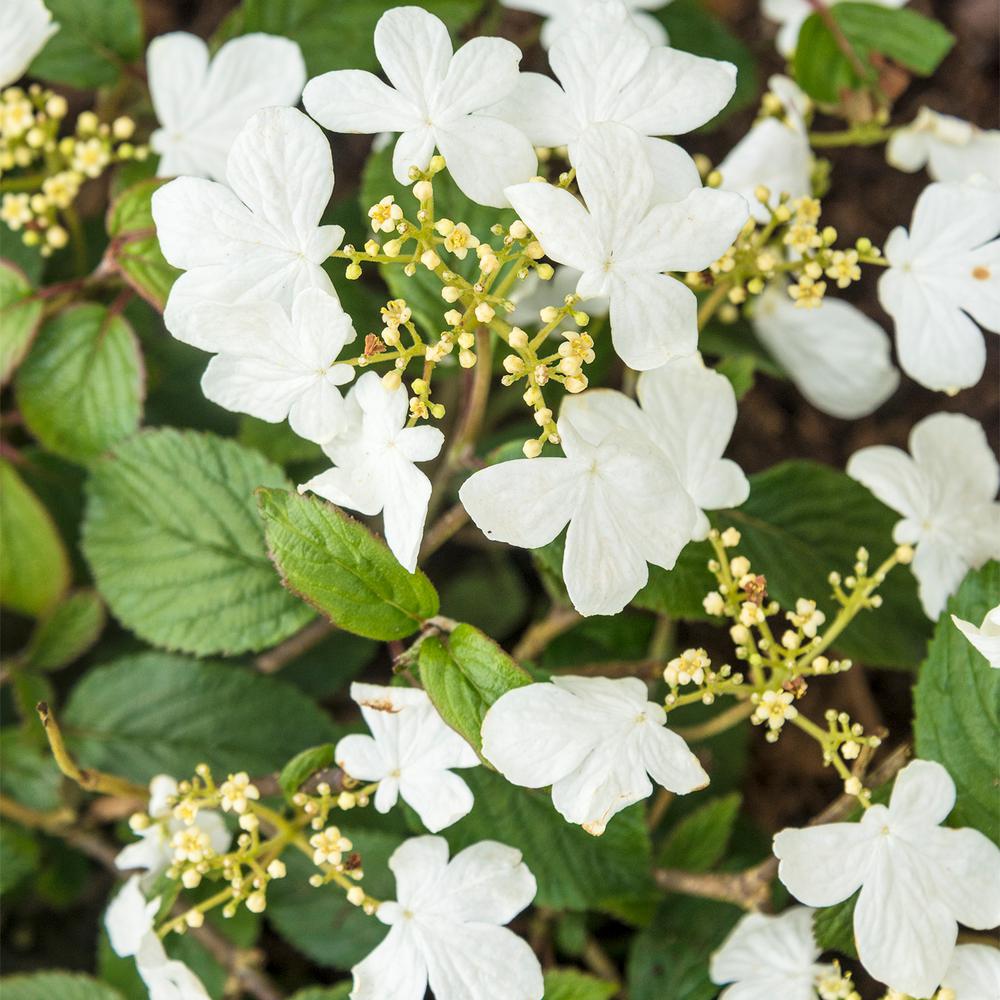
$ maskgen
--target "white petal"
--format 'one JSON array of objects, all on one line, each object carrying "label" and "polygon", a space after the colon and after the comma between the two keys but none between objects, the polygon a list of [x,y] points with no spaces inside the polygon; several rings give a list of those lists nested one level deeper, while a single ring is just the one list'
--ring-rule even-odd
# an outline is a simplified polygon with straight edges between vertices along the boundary
[{"label": "white petal", "polygon": [[273,364],[255,356],[220,354],[211,359],[201,381],[202,391],[207,399],[231,411],[246,413],[271,423],[279,422],[287,417],[292,404],[306,388],[308,376],[297,370],[290,371],[279,364]]},{"label": "white petal", "polygon": [[576,198],[566,191],[544,183],[526,183],[508,188],[505,193],[513,208],[538,239],[547,255],[556,261],[583,271],[603,263],[603,252],[594,223],[588,213]]},{"label": "white petal", "polygon": [[937,413],[919,422],[912,430],[909,441],[910,451],[916,464],[939,491],[938,502],[943,506],[951,499],[949,506],[959,509],[970,503],[987,503],[993,500],[1000,485],[1000,467],[981,424],[977,421],[963,414]]},{"label": "white petal", "polygon": [[159,904],[159,900],[147,902],[140,887],[140,877],[136,875],[129,878],[111,902],[106,912],[104,921],[112,948],[120,957],[126,957],[136,954],[144,938],[152,928],[153,920]]},{"label": "white petal", "polygon": [[341,739],[336,746],[334,756],[337,765],[352,777],[365,782],[381,781],[389,771],[389,767],[375,739],[363,734],[351,734]]},{"label": "white petal", "polygon": [[898,775],[894,784],[889,809],[894,828],[897,823],[928,823],[936,825],[942,823],[954,808],[956,795],[955,785],[947,770],[937,762],[917,759],[908,764]]},{"label": "white petal", "polygon": [[888,446],[871,446],[854,453],[848,461],[846,469],[848,475],[863,484],[883,503],[907,517],[918,518],[923,516],[927,503],[925,482],[918,468],[909,455],[897,448]]},{"label": "white petal", "polygon": [[161,818],[167,815],[171,810],[169,799],[177,794],[178,786],[177,780],[167,774],[155,775],[150,781],[149,786],[150,795],[146,813],[153,818]]},{"label": "white petal", "polygon": [[374,46],[379,62],[394,87],[417,105],[423,113],[429,110],[429,103],[438,85],[444,80],[452,54],[452,47],[447,29],[439,18],[416,6],[391,8],[380,17],[374,32]]},{"label": "white petal", "polygon": [[397,451],[386,455],[380,467],[381,486],[383,491],[383,515],[386,543],[402,566],[412,573],[416,571],[418,556],[431,493],[431,483],[427,476]]},{"label": "white petal", "polygon": [[[813,909],[795,906],[778,916],[755,913],[744,915],[711,959],[710,974],[713,982],[720,984],[736,981],[758,979],[770,972],[774,974],[812,974],[820,951],[813,937]],[[810,1000],[814,1000],[814,995],[804,994]]]},{"label": "white petal", "polygon": [[535,146],[552,147],[566,145],[576,137],[578,129],[571,104],[564,92],[554,80],[539,73],[528,72],[519,74],[515,89],[503,99],[485,109],[486,114],[503,119],[524,132]]},{"label": "white petal", "polygon": [[[616,390],[598,388],[576,395],[567,395],[562,401],[559,416],[559,429],[567,456],[575,457],[573,446],[578,436],[595,448],[610,434],[623,431],[639,438],[652,438],[655,429],[647,417],[635,402],[623,393]],[[573,433],[567,433],[571,426]]]},{"label": "white petal", "polygon": [[521,50],[506,38],[478,37],[467,42],[456,51],[449,64],[447,73],[434,100],[435,108],[432,113],[450,121],[454,117],[465,115],[481,110],[512,92],[518,83],[518,68],[521,58]]},{"label": "white petal", "polygon": [[396,180],[403,185],[411,183],[409,177],[410,169],[414,167],[420,170],[426,169],[434,152],[436,141],[434,130],[426,124],[421,124],[402,133],[396,143],[393,155],[393,173]]},{"label": "white petal", "polygon": [[680,146],[675,143],[654,137],[645,139],[644,146],[653,172],[654,182],[651,198],[654,204],[679,201],[685,198],[693,191],[701,187],[701,179],[696,165],[690,155]]},{"label": "white petal", "polygon": [[51,23],[52,14],[40,0],[7,0],[0,8],[0,88],[16,82],[27,71],[32,60],[42,49],[49,38],[59,29],[59,25]]},{"label": "white petal", "polygon": [[915,128],[902,128],[893,133],[886,145],[886,159],[889,164],[899,170],[910,173],[914,173],[923,168],[928,160],[929,155],[930,137],[925,133]]},{"label": "white petal", "polygon": [[352,968],[353,984],[350,1000],[384,1000],[390,996],[395,1000],[423,1000],[427,987],[427,967],[425,959],[418,947],[411,929],[402,924],[393,927],[384,940],[361,962]]},{"label": "white petal", "polygon": [[396,878],[396,897],[400,904],[415,910],[432,905],[437,898],[437,890],[447,867],[449,850],[447,841],[442,837],[423,836],[407,839],[393,852],[388,863]]},{"label": "white petal", "polygon": [[536,880],[524,863],[519,850],[491,840],[485,840],[474,844],[457,853],[451,860],[438,887],[440,894],[438,910],[452,918],[465,922],[507,924],[531,903],[537,891]]},{"label": "white petal", "polygon": [[[952,614],[951,619],[954,624],[966,638],[994,669],[1000,669],[1000,631],[994,634],[987,632],[985,628],[980,628]],[[996,618],[1000,609],[994,609],[990,614]]]},{"label": "white petal", "polygon": [[921,867],[929,873],[933,896],[946,904],[953,918],[963,925],[980,930],[990,929],[1000,923],[1000,894],[983,888],[1000,885],[1000,849],[984,834],[971,828],[953,829],[941,827],[928,831],[924,828],[916,846],[922,856]]},{"label": "white petal", "polygon": [[677,794],[685,794],[706,787],[709,783],[709,777],[694,754],[680,736],[664,726],[648,724],[642,728],[642,764],[658,784]]},{"label": "white petal", "polygon": [[454,824],[472,810],[474,803],[473,795],[464,779],[446,770],[402,774],[399,784],[399,794],[417,813],[425,827],[432,833],[436,833]]},{"label": "white petal", "polygon": [[167,130],[174,130],[189,118],[192,104],[197,104],[208,71],[209,53],[206,43],[196,35],[184,32],[173,32],[155,37],[149,44],[146,55],[147,75],[150,95],[158,121]]},{"label": "white petal", "polygon": [[809,906],[830,906],[851,896],[865,880],[876,833],[868,826],[858,823],[835,823],[800,829],[786,829],[774,836],[774,854],[779,858],[779,878],[795,898]]},{"label": "white petal", "polygon": [[424,462],[433,460],[439,454],[444,442],[444,436],[438,428],[425,425],[421,425],[410,428],[404,428],[399,434],[396,440],[396,448],[411,462]]},{"label": "white petal", "polygon": [[612,271],[610,295],[610,313],[612,340],[616,353],[629,367],[642,371],[660,367],[676,357],[693,354],[697,345],[697,300],[692,291],[676,279],[660,274],[630,270]]},{"label": "white petal", "polygon": [[316,476],[297,488],[300,493],[311,491],[332,503],[358,512],[367,516],[378,514],[382,510],[383,498],[379,482],[364,468],[355,470],[332,468]]},{"label": "white petal", "polygon": [[172,859],[172,852],[160,827],[156,826],[142,833],[139,840],[124,847],[115,857],[115,865],[123,871],[138,870],[158,872],[169,866]]},{"label": "white petal", "polygon": [[1000,951],[995,946],[979,944],[964,944],[956,947],[947,971],[942,981],[941,985],[955,991],[958,1000],[991,1000],[1000,995]]},{"label": "white petal", "polygon": [[409,99],[387,85],[372,73],[356,70],[341,70],[324,73],[310,80],[303,91],[303,103],[310,116],[330,131],[346,133],[403,132],[419,127],[422,123],[418,107]]},{"label": "white petal", "polygon": [[953,538],[922,538],[917,546],[911,568],[919,584],[918,590],[923,609],[930,619],[936,621],[945,608],[948,598],[956,592],[971,567]]}]

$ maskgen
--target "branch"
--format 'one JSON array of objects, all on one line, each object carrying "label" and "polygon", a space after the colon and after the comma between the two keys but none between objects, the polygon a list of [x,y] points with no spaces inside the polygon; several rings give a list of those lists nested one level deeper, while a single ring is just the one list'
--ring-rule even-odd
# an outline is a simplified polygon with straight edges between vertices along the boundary
[{"label": "branch", "polygon": [[469,521],[469,516],[461,502],[455,504],[439,517],[425,534],[419,557],[421,562],[427,559],[443,545]]},{"label": "branch", "polygon": [[285,666],[321,642],[334,630],[335,626],[326,619],[321,617],[311,622],[291,637],[269,650],[259,655],[254,662],[255,667],[260,673],[269,674],[278,672]]},{"label": "branch", "polygon": [[514,659],[518,661],[534,659],[538,655],[555,639],[582,621],[582,617],[573,609],[555,605],[542,620],[531,625],[525,632],[511,654]]}]

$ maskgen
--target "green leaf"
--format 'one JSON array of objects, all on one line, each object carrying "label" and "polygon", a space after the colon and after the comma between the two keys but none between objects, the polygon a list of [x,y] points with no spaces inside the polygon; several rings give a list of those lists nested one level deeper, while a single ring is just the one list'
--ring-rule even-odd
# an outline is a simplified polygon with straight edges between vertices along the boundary
[{"label": "green leaf", "polygon": [[677,868],[695,872],[706,872],[713,868],[724,856],[741,803],[741,795],[735,793],[710,800],[686,817],[672,829],[661,851],[659,862],[664,867]]},{"label": "green leaf", "polygon": [[32,974],[7,976],[0,979],[4,1000],[122,1000],[121,993],[91,977],[80,974],[57,972],[41,972]]},{"label": "green leaf", "polygon": [[35,670],[55,670],[78,659],[97,641],[105,623],[104,605],[94,590],[81,590],[69,595],[43,619],[39,621],[25,651],[23,664]]},{"label": "green leaf", "polygon": [[336,986],[326,987],[308,987],[295,993],[289,1000],[348,1000],[353,984],[349,981]]},{"label": "green leaf", "polygon": [[135,431],[141,419],[145,377],[138,343],[127,321],[97,304],[83,304],[62,311],[44,323],[32,349],[16,375],[17,402],[28,429],[49,450],[68,459],[85,464]]},{"label": "green leaf", "polygon": [[716,366],[716,370],[730,380],[738,401],[754,387],[756,364],[754,357],[750,354],[742,354],[728,356],[720,360]]},{"label": "green leaf", "polygon": [[257,490],[260,515],[264,521],[269,551],[286,587],[318,609],[336,625],[355,634],[385,641],[403,638],[418,630],[424,620],[438,613],[438,598],[433,586],[421,571],[411,574],[402,567],[384,543],[374,537],[366,527],[319,498],[278,489]]},{"label": "green leaf", "polygon": [[915,735],[917,756],[938,761],[946,767],[957,787],[957,804],[952,818],[957,826],[971,826],[997,841],[1000,810],[1000,788],[996,782],[997,734],[1000,729],[1000,671],[994,670],[951,621],[951,613],[978,626],[986,613],[1000,602],[1000,562],[992,561],[967,577],[939,620],[915,690]]},{"label": "green leaf", "polygon": [[126,189],[109,208],[106,221],[107,234],[111,239],[108,253],[130,286],[159,311],[163,311],[170,288],[181,272],[166,261],[158,243],[151,207],[152,194],[165,181],[154,179],[140,182]]},{"label": "green leaf", "polygon": [[7,260],[0,260],[0,385],[5,385],[26,354],[37,332],[43,309],[42,300],[32,297],[33,290],[23,271]]},{"label": "green leaf", "polygon": [[857,955],[854,937],[853,922],[855,908],[858,897],[858,892],[849,898],[833,906],[816,910],[813,921],[813,929],[816,940],[823,951],[832,950],[855,960]]},{"label": "green leaf", "polygon": [[0,734],[0,757],[4,763],[0,771],[0,789],[2,793],[31,808],[42,811],[54,811],[62,804],[61,793],[62,779],[50,753],[27,739],[23,731],[6,727]]},{"label": "green leaf", "polygon": [[[284,0],[280,4],[268,0],[244,0],[242,7],[226,21],[220,33],[225,39],[251,32],[264,32],[284,36],[300,43],[310,76],[337,69],[359,69],[375,71],[379,69],[372,42],[374,27],[384,11],[399,5],[393,0],[364,0],[363,4],[350,0]],[[421,7],[439,17],[453,30],[457,30],[478,14],[483,6],[482,0],[422,0]]]},{"label": "green leaf", "polygon": [[444,721],[479,751],[481,747],[481,728],[483,719],[489,707],[506,692],[531,683],[531,677],[493,641],[472,626],[461,624],[447,637],[429,637],[420,646],[419,662],[421,682]]},{"label": "green leaf", "polygon": [[286,797],[290,800],[300,787],[311,775],[332,765],[334,758],[334,744],[326,743],[319,746],[309,748],[300,752],[284,766],[279,776],[279,783]]},{"label": "green leaf", "polygon": [[191,660],[175,655],[152,652],[126,657],[87,673],[72,691],[61,720],[69,745],[83,765],[112,771],[143,783],[159,772],[185,777],[203,760],[218,773],[246,770],[253,774],[277,770],[304,746],[336,740],[338,730],[310,699],[280,680],[247,671],[235,665]]},{"label": "green leaf", "polygon": [[87,489],[88,502],[83,529],[83,548],[98,587],[116,618],[153,645],[203,655],[270,648],[296,631],[311,618],[311,612],[283,589],[266,553],[252,492],[259,486],[289,487],[282,471],[255,452],[212,435],[164,429],[137,433],[94,467]]},{"label": "green leaf", "polygon": [[689,542],[682,551],[673,569],[669,571],[653,566],[649,566],[649,580],[646,586],[637,594],[632,603],[638,607],[679,618],[690,620],[711,620],[702,604],[706,594],[716,586],[716,580],[706,567],[713,556],[711,546],[706,542]]},{"label": "green leaf", "polygon": [[0,458],[0,600],[4,607],[29,615],[43,614],[55,604],[69,585],[70,572],[67,554],[53,521],[45,508],[8,461]]},{"label": "green leaf", "polygon": [[857,74],[828,27],[820,16],[813,13],[801,27],[792,63],[796,82],[808,95],[821,104],[838,104],[843,92],[860,88],[864,82]]},{"label": "green leaf", "polygon": [[40,848],[36,837],[29,831],[12,823],[0,822],[0,895],[4,895],[14,889],[26,878],[38,869],[40,857]]},{"label": "green leaf", "polygon": [[619,984],[602,980],[573,969],[551,969],[544,974],[544,1000],[609,1000],[619,992]]},{"label": "green leaf", "polygon": [[142,54],[143,36],[140,13],[134,0],[45,0],[59,28],[30,66],[28,74],[50,82],[84,89],[117,83],[124,65],[138,58]]}]

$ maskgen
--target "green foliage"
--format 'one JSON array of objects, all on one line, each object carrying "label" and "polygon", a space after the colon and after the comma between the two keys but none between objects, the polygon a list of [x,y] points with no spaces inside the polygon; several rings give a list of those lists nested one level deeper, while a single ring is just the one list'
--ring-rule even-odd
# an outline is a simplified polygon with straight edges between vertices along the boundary
[{"label": "green foliage", "polygon": [[5,727],[0,733],[0,755],[3,765],[0,769],[0,792],[31,808],[42,811],[53,811],[61,805],[61,777],[50,754],[25,738],[24,732]]},{"label": "green foliage", "polygon": [[57,972],[41,972],[32,974],[7,976],[0,980],[4,1000],[78,1000],[122,1000],[122,995],[115,989],[88,976],[80,974]]},{"label": "green foliage", "polygon": [[62,311],[44,323],[31,350],[18,372],[15,385],[18,405],[27,427],[47,449],[72,461],[87,463],[135,431],[141,418],[144,389],[144,371],[138,343],[127,320],[98,304],[83,304]]},{"label": "green foliage", "polygon": [[853,927],[853,920],[858,894],[856,893],[850,898],[830,907],[822,908],[815,913],[813,923],[814,934],[817,942],[823,950],[832,950],[851,958],[857,958]]},{"label": "green foliage", "polygon": [[100,591],[116,618],[153,645],[203,655],[259,650],[274,645],[300,628],[312,614],[282,588],[267,557],[252,491],[261,486],[288,487],[282,471],[253,451],[211,435],[162,429],[136,434],[95,466],[87,488],[88,502],[83,532],[83,548]]},{"label": "green foliage", "polygon": [[915,690],[915,716],[914,727],[917,756],[938,761],[946,767],[957,787],[957,804],[952,817],[956,825],[974,827],[996,841],[1000,836],[997,819],[1000,814],[1000,790],[996,781],[997,759],[997,734],[1000,729],[1000,671],[991,669],[984,658],[952,623],[951,614],[978,626],[987,612],[1000,601],[1000,562],[994,561],[969,574],[939,620]]},{"label": "green foliage", "polygon": [[706,802],[678,823],[671,831],[660,853],[659,862],[662,866],[697,872],[709,871],[724,857],[732,833],[742,798],[737,792]]},{"label": "green foliage", "polygon": [[30,66],[29,74],[50,82],[80,88],[92,88],[117,83],[124,66],[141,56],[143,44],[142,18],[135,0],[45,0],[59,28]]},{"label": "green foliage", "polygon": [[940,23],[906,8],[895,9],[868,3],[843,3],[831,8],[829,14],[867,73],[867,79],[860,76],[824,19],[818,14],[811,15],[802,27],[793,63],[796,80],[805,92],[821,103],[836,104],[844,91],[868,87],[877,82],[877,56],[886,57],[918,76],[931,75],[953,46],[955,39]]},{"label": "green foliage", "polygon": [[11,463],[0,458],[0,599],[4,607],[29,615],[42,615],[55,604],[69,585],[70,571],[67,554],[51,517],[33,492],[29,489]]},{"label": "green foliage", "polygon": [[618,984],[596,978],[573,969],[551,969],[544,974],[544,1000],[610,1000],[619,990]]},{"label": "green foliage", "polygon": [[[264,32],[289,37],[301,46],[310,77],[332,70],[353,68],[377,71],[379,67],[372,44],[372,34],[379,17],[387,10],[400,5],[394,0],[365,0],[361,3],[350,0],[286,0],[278,4],[270,0],[244,0],[243,4],[224,24],[220,34],[224,38],[254,32]],[[454,32],[475,17],[483,5],[482,0],[422,0],[420,7],[440,17]]]},{"label": "green foliage", "polygon": [[472,626],[461,624],[447,637],[429,637],[421,644],[419,662],[421,682],[444,721],[466,739],[477,751],[481,749],[481,725],[487,710],[497,699],[510,690],[531,683],[531,677],[491,639]]},{"label": "green foliage", "polygon": [[27,830],[14,824],[0,821],[0,896],[7,894],[37,869],[40,861],[40,849],[36,837]]},{"label": "green foliage", "polygon": [[441,612],[452,619],[470,623],[500,641],[511,634],[524,622],[530,611],[530,596],[523,576],[507,553],[492,548],[479,554],[465,565],[460,564],[441,581]]},{"label": "green foliage", "polygon": [[35,670],[56,670],[79,658],[97,641],[105,623],[104,605],[94,590],[81,590],[69,595],[44,618],[38,622],[23,656],[24,665]]},{"label": "green foliage", "polygon": [[155,308],[162,312],[170,289],[181,271],[168,264],[161,252],[156,234],[151,205],[152,194],[164,181],[157,179],[142,181],[128,188],[119,195],[109,208],[106,220],[107,233],[110,239],[109,257],[115,264],[128,284]]},{"label": "green foliage", "polygon": [[37,332],[43,309],[43,301],[32,297],[33,290],[23,271],[8,260],[0,260],[0,385],[5,385],[27,352]]},{"label": "green foliage", "polygon": [[335,986],[327,987],[310,987],[295,993],[289,1000],[348,1000],[352,985],[350,981]]},{"label": "green foliage", "polygon": [[309,748],[298,753],[283,768],[279,776],[279,783],[286,797],[290,799],[303,783],[308,778],[314,773],[330,766],[334,760],[334,744],[326,743],[319,746]]},{"label": "green foliage", "polygon": [[433,586],[421,571],[411,574],[402,567],[383,542],[375,538],[366,527],[319,498],[278,489],[262,489],[258,491],[259,513],[264,522],[269,551],[286,587],[315,607],[339,627],[359,635],[385,641],[403,638],[418,630],[424,620],[438,613],[438,598]]},{"label": "green foliage", "polygon": [[282,681],[225,664],[196,661],[173,655],[150,652],[127,657],[88,672],[72,692],[61,719],[69,745],[82,764],[119,773],[143,783],[159,772],[181,777],[192,774],[197,763],[205,761],[220,774],[243,770],[257,774],[280,769],[301,747],[336,740],[337,728],[310,699]]}]

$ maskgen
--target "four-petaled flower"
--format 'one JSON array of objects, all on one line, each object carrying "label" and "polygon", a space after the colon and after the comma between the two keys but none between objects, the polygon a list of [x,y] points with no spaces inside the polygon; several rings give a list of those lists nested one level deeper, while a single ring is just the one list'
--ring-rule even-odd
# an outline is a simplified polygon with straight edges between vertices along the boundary
[{"label": "four-petaled flower", "polygon": [[479,759],[472,747],[444,723],[424,690],[353,683],[350,690],[351,697],[358,705],[372,735],[352,734],[341,739],[335,749],[335,762],[352,778],[380,783],[374,797],[375,810],[386,814],[400,797],[415,810],[428,830],[435,833],[455,823],[473,808],[473,795],[464,780],[451,772],[451,768],[467,768],[479,765]]},{"label": "four-petaled flower", "polygon": [[579,824],[592,835],[602,835],[610,819],[621,810],[651,795],[650,775],[658,784],[680,795],[708,786],[709,777],[682,738],[665,727],[666,715],[662,705],[649,701],[646,686],[640,679],[560,676],[549,683],[536,683],[507,692],[489,708],[482,725],[483,755],[512,783],[533,789],[552,785],[552,803],[568,822]]},{"label": "four-petaled flower", "polygon": [[34,57],[42,50],[49,38],[57,32],[60,26],[52,22],[52,14],[41,0],[5,0],[0,7],[0,88],[16,82],[27,70]]},{"label": "four-petaled flower", "polygon": [[941,826],[955,805],[955,786],[946,769],[936,762],[915,760],[898,774],[888,807],[880,804],[869,806],[858,823],[842,822],[782,831],[774,837],[774,853],[779,859],[779,878],[795,897],[808,906],[829,907],[860,891],[854,911],[853,928],[861,963],[872,977],[898,991],[917,997],[929,997],[944,977],[955,946],[958,923],[981,930],[1000,924],[1000,895],[993,890],[1000,882],[1000,851],[985,835],[974,829],[952,829]]}]

